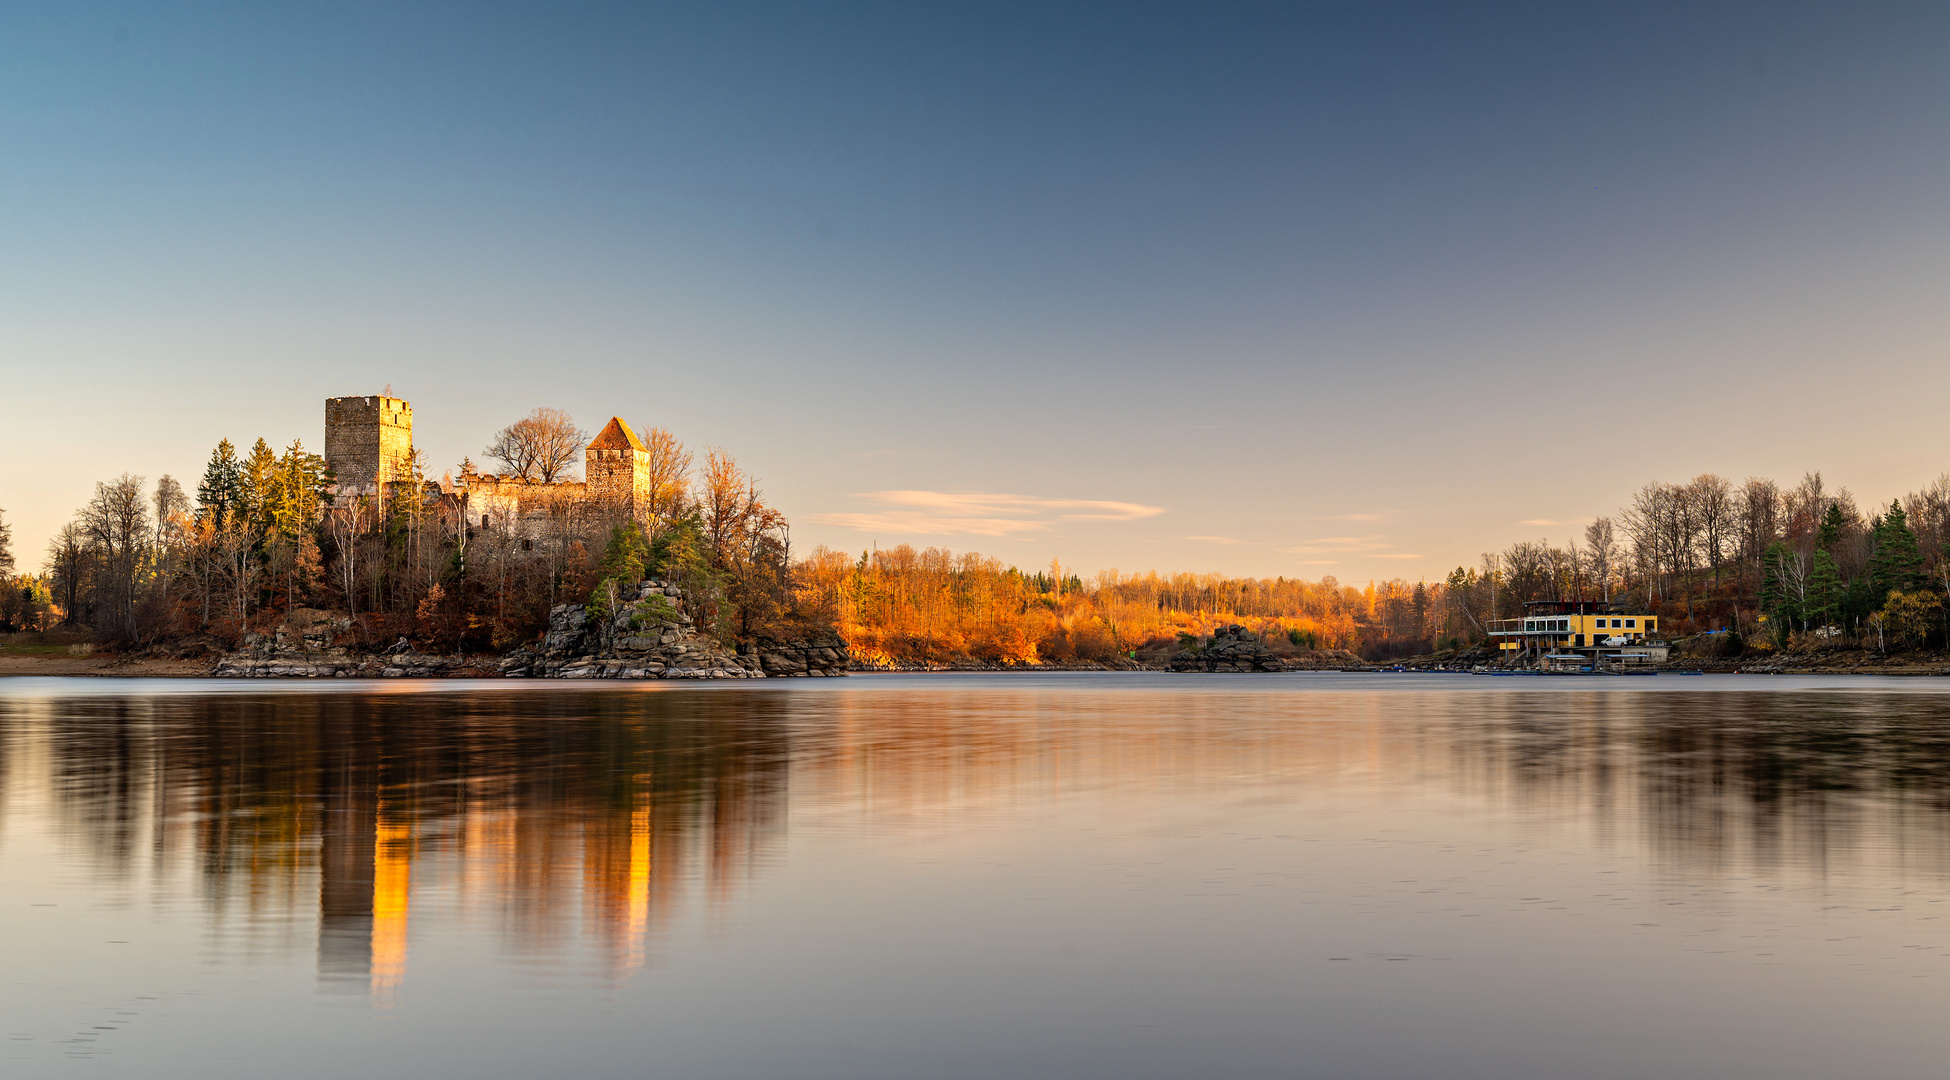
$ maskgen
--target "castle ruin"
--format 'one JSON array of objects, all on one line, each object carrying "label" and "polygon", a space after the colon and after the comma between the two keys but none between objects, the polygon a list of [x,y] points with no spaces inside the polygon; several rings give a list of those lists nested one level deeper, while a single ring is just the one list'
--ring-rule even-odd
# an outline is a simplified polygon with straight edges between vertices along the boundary
[{"label": "castle ruin", "polygon": [[411,480],[413,452],[411,435],[412,413],[410,402],[386,396],[332,398],[326,401],[324,455],[328,466],[335,474],[339,492],[349,494],[371,494],[379,484]]},{"label": "castle ruin", "polygon": [[[613,417],[584,449],[584,480],[537,483],[520,478],[479,472],[471,464],[464,466],[453,491],[470,526],[513,525],[526,514],[568,503],[593,506],[632,517],[643,518],[651,509],[650,455],[641,440],[620,417]],[[326,401],[325,460],[336,479],[338,495],[373,495],[382,484],[413,481],[412,414],[410,402],[386,396],[332,398]]]}]

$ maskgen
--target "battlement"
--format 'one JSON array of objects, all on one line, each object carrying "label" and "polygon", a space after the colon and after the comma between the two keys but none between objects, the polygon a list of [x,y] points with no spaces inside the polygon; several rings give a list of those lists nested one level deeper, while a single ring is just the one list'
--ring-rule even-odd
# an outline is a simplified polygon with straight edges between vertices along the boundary
[{"label": "battlement", "polygon": [[614,417],[585,449],[585,474],[589,497],[636,513],[646,509],[649,491],[649,455],[643,444],[629,426],[619,417]]},{"label": "battlement", "polygon": [[324,454],[328,467],[335,473],[340,491],[350,493],[370,491],[381,481],[390,482],[412,478],[411,403],[390,396],[334,397],[326,401]]},{"label": "battlement", "polygon": [[[509,524],[528,512],[565,503],[589,503],[639,518],[650,511],[650,452],[635,432],[619,417],[613,417],[584,449],[585,480],[533,483],[511,476],[482,473],[468,465],[458,479],[469,522]],[[379,484],[411,480],[413,463],[411,403],[390,396],[334,397],[326,401],[324,456],[337,481],[340,494],[371,494]]]}]

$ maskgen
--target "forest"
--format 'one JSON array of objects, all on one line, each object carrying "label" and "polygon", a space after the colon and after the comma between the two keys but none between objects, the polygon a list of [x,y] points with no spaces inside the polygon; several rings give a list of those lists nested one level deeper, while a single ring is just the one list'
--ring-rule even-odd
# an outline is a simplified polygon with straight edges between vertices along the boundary
[{"label": "forest", "polygon": [[1456,568],[1441,581],[1386,580],[1353,587],[1327,577],[1318,581],[1105,571],[1084,579],[1059,567],[1028,574],[980,555],[902,546],[857,557],[818,549],[794,568],[798,589],[816,594],[864,663],[953,662],[964,657],[998,663],[1125,657],[1196,644],[1224,624],[1242,624],[1272,644],[1296,650],[1345,649],[1375,661],[1483,646],[1493,621],[1520,616],[1528,600],[1610,600],[1657,616],[1669,639],[1719,631],[1740,648],[1808,648],[1828,643],[1916,649],[1943,645],[1950,578],[1950,473],[1927,488],[1865,512],[1846,489],[1831,490],[1816,472],[1789,489],[1759,478],[1736,484],[1710,473],[1684,483],[1648,483],[1616,514],[1597,518],[1566,542],[1521,541]]},{"label": "forest", "polygon": [[0,607],[0,629],[83,632],[102,644],[123,648],[166,642],[221,651],[299,608],[321,609],[346,617],[353,645],[380,646],[403,637],[432,652],[499,652],[537,639],[556,603],[601,601],[610,578],[664,577],[682,585],[698,626],[728,644],[799,634],[824,622],[795,605],[786,524],[728,452],[711,447],[700,463],[665,430],[644,432],[667,468],[654,506],[640,517],[583,498],[552,498],[538,485],[536,504],[508,528],[472,525],[452,478],[429,479],[417,454],[410,474],[357,497],[335,497],[336,484],[323,459],[296,442],[277,453],[261,438],[242,456],[228,439],[217,445],[193,494],[168,475],[150,485],[129,473],[97,484],[92,498],[51,540],[39,575],[15,574],[4,519],[0,521],[0,570],[11,578]]},{"label": "forest", "polygon": [[1793,486],[1705,474],[1683,483],[1649,482],[1613,515],[1596,518],[1566,542],[1522,541],[1458,566],[1440,581],[1339,581],[1104,570],[1085,577],[1055,562],[1029,572],[977,553],[903,545],[852,554],[821,548],[795,559],[787,523],[728,454],[713,448],[699,467],[666,430],[645,432],[674,462],[649,521],[621,520],[597,507],[565,500],[513,530],[469,529],[447,482],[419,475],[377,496],[335,503],[322,461],[295,442],[278,454],[260,439],[241,458],[227,441],[217,447],[193,497],[168,476],[149,488],[132,475],[105,482],[50,545],[41,573],[17,573],[0,517],[0,571],[11,583],[0,603],[0,629],[81,629],[110,644],[202,637],[222,645],[294,607],[317,607],[347,615],[373,643],[405,635],[431,651],[502,651],[535,639],[556,602],[600,600],[602,582],[615,575],[667,577],[685,586],[701,625],[729,644],[794,638],[836,628],[863,666],[1033,663],[1154,659],[1208,639],[1220,626],[1243,625],[1282,651],[1346,650],[1376,661],[1484,646],[1492,621],[1518,616],[1527,600],[1604,599],[1658,616],[1666,638],[1716,633],[1734,649],[1939,648],[1950,628],[1950,478],[1867,509],[1813,472]]}]

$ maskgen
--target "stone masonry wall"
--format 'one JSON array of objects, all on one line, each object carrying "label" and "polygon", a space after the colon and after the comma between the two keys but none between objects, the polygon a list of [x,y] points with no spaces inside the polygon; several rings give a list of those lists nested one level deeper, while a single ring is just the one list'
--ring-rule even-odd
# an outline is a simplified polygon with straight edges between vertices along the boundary
[{"label": "stone masonry wall", "polygon": [[324,455],[342,490],[360,490],[372,488],[378,481],[410,477],[412,451],[410,402],[388,396],[332,398],[326,401]]},{"label": "stone masonry wall", "polygon": [[591,449],[585,451],[585,475],[589,496],[607,504],[628,508],[633,512],[647,505],[649,471],[647,455],[630,449]]}]

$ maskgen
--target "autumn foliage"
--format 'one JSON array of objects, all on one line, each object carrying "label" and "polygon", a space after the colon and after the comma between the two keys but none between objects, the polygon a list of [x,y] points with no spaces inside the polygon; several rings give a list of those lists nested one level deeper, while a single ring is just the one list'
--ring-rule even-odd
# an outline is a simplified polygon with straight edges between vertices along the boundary
[{"label": "autumn foliage", "polygon": [[967,663],[1009,665],[1154,656],[1177,647],[1182,634],[1202,638],[1226,624],[1244,624],[1283,649],[1373,649],[1391,642],[1400,653],[1427,650],[1440,613],[1440,590],[1397,580],[1356,589],[1326,578],[1320,580],[1231,578],[1212,574],[1125,574],[1109,569],[1084,580],[1053,562],[1048,570],[1026,573],[985,555],[903,545],[857,556],[821,548],[793,568],[801,607],[830,612],[857,661],[878,665]]}]

